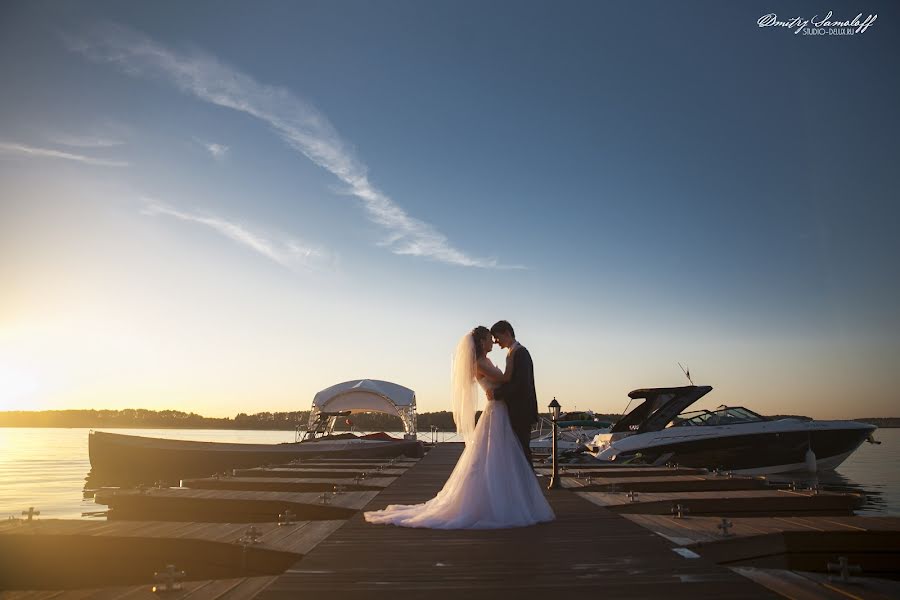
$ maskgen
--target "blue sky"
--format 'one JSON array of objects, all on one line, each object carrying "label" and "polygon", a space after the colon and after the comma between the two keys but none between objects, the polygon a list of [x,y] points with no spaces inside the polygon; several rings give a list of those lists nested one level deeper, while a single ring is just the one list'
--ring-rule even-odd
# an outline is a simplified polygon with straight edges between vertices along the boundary
[{"label": "blue sky", "polygon": [[568,3],[386,2],[139,3],[18,2],[0,8],[0,275],[8,285],[0,298],[0,408],[171,407],[217,415],[306,408],[315,392],[341,380],[370,377],[393,380],[417,390],[421,411],[448,407],[448,362],[457,338],[470,327],[507,317],[535,358],[540,402],[556,397],[567,407],[619,410],[630,388],[684,383],[677,362],[690,364],[696,382],[715,386],[706,404],[736,403],[763,411],[828,417],[895,415],[900,337],[897,207],[899,12],[891,3],[865,3],[835,10],[835,20],[878,14],[873,27],[853,36],[809,36],[756,24],[761,15],[823,17],[829,6],[788,2],[775,8],[714,2]]}]

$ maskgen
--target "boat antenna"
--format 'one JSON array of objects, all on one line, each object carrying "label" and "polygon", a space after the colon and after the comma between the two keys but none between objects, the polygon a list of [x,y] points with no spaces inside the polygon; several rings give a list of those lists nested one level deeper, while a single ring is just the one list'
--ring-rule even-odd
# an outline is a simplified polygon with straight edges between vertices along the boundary
[{"label": "boat antenna", "polygon": [[681,369],[691,385],[695,385],[691,377],[689,367],[687,367],[683,366],[679,361],[678,364]]}]

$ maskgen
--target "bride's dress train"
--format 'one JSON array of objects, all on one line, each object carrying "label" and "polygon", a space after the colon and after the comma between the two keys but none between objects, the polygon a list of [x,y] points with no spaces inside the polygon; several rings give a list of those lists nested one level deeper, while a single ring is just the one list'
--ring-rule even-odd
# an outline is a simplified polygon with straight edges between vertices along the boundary
[{"label": "bride's dress train", "polygon": [[507,405],[501,401],[489,401],[478,422],[472,440],[468,443],[452,473],[442,489],[433,499],[419,505],[390,505],[383,510],[364,513],[365,519],[371,523],[438,529],[494,529],[526,526],[553,520],[555,516],[543,494],[534,474],[510,425]]}]

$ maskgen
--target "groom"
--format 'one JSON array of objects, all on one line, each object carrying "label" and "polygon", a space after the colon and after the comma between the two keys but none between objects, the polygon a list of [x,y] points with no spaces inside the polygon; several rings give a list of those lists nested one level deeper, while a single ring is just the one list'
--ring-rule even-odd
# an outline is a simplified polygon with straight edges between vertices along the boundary
[{"label": "groom", "polygon": [[532,359],[527,349],[516,341],[513,328],[509,322],[502,320],[494,324],[490,330],[496,343],[508,350],[506,372],[512,366],[512,378],[508,383],[502,384],[488,394],[489,398],[507,402],[510,421],[514,432],[519,440],[527,460],[531,465],[530,437],[532,425],[538,421],[537,401],[534,380]]}]

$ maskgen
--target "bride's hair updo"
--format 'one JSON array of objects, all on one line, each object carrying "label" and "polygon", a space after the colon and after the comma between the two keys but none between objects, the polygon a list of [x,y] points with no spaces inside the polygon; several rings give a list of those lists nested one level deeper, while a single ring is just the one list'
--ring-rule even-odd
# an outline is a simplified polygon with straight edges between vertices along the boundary
[{"label": "bride's hair updo", "polygon": [[491,336],[490,330],[483,326],[477,326],[472,330],[471,334],[474,344],[476,361],[486,354],[482,347],[481,340],[486,336]]}]

